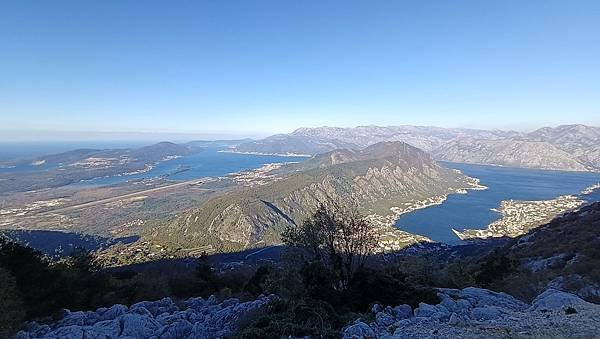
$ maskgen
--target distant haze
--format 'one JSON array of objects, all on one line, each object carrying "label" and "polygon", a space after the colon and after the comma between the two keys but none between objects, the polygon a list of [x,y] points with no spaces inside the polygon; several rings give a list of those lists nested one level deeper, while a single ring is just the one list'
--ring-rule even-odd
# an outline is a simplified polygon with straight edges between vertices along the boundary
[{"label": "distant haze", "polygon": [[0,142],[68,142],[72,141],[85,142],[121,141],[128,142],[157,142],[161,141],[184,142],[195,140],[225,140],[249,138],[259,138],[268,136],[268,134],[249,133],[245,134],[211,133],[188,133],[158,132],[113,132],[77,131],[23,131],[14,130],[4,131],[0,130]]}]

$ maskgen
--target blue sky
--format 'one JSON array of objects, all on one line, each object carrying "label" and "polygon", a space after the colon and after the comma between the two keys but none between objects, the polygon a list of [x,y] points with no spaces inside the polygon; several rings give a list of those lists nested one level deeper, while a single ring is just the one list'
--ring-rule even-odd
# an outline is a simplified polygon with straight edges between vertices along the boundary
[{"label": "blue sky", "polygon": [[372,1],[0,1],[0,130],[183,132],[237,135],[260,135],[289,131],[301,126],[336,126],[417,124],[456,127],[528,129],[565,123],[600,124],[600,1]]}]

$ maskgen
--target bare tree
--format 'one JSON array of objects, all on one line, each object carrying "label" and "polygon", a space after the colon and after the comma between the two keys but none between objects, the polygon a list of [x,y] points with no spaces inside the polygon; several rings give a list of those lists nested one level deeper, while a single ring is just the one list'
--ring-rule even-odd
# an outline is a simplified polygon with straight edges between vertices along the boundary
[{"label": "bare tree", "polygon": [[340,282],[343,288],[347,287],[355,272],[363,267],[368,256],[374,252],[377,244],[377,233],[374,226],[368,223],[353,204],[343,206],[335,202],[330,201],[326,204],[320,203],[313,215],[305,220],[300,226],[291,226],[283,232],[283,241],[289,246],[303,249],[308,255],[310,260],[322,262],[340,276]]}]

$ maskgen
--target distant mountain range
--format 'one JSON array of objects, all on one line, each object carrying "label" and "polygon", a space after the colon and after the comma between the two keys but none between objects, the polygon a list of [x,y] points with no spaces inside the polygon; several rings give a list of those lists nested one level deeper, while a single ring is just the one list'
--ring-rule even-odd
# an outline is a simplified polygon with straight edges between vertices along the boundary
[{"label": "distant mountain range", "polygon": [[449,161],[521,167],[560,170],[589,171],[600,171],[600,128],[581,125],[564,125],[553,128],[547,127],[528,133],[522,133],[498,140],[479,138],[459,138],[441,146],[434,150],[433,154],[436,158]]},{"label": "distant mountain range", "polygon": [[441,166],[426,153],[403,142],[381,142],[359,150],[340,149],[317,155],[301,163],[284,166],[275,179],[263,185],[248,187],[222,194],[203,203],[198,207],[182,214],[171,222],[152,228],[146,236],[167,244],[192,247],[209,245],[220,251],[235,250],[278,243],[280,233],[286,225],[302,222],[316,207],[320,201],[325,202],[330,199],[341,202],[352,200],[357,202],[359,209],[366,215],[376,214],[383,216],[392,214],[392,208],[461,191],[472,186],[474,180],[456,171]]},{"label": "distant mountain range", "polygon": [[431,153],[437,160],[470,163],[544,169],[582,171],[600,171],[600,128],[581,125],[563,125],[554,128],[546,127],[527,133],[511,131],[447,128],[416,126],[392,126],[388,127],[370,126],[363,126],[352,128],[322,127],[316,128],[300,128],[289,134],[280,134],[261,140],[242,143],[234,147],[234,151],[255,153],[308,154],[313,155],[339,148],[360,149],[382,141],[402,141]]}]

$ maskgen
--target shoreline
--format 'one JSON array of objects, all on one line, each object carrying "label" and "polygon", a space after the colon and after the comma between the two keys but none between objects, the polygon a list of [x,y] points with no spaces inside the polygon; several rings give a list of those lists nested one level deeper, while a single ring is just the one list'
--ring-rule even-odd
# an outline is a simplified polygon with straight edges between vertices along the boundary
[{"label": "shoreline", "polygon": [[487,225],[486,229],[464,229],[461,231],[451,227],[452,232],[461,240],[484,239],[490,238],[507,237],[513,238],[525,234],[534,229],[548,222],[557,216],[578,208],[585,204],[583,200],[574,195],[563,195],[552,199],[542,200],[502,200],[499,207],[491,209],[501,214],[501,217]]},{"label": "shoreline", "polygon": [[229,153],[238,154],[251,155],[270,156],[291,157],[312,157],[312,155],[305,154],[289,153],[273,153],[251,152],[247,152],[231,150],[219,150],[216,152],[223,153]]},{"label": "shoreline", "polygon": [[590,195],[595,192],[595,191],[600,190],[600,182],[595,184],[594,184],[588,187],[581,191],[581,194],[584,195]]},{"label": "shoreline", "polygon": [[448,198],[450,194],[467,194],[469,190],[484,190],[489,188],[480,184],[478,178],[468,177],[468,187],[464,187],[452,189],[452,191],[445,194],[433,196],[425,199],[404,203],[404,207],[390,207],[392,214],[385,216],[377,214],[370,214],[366,216],[366,220],[375,224],[379,232],[378,251],[383,253],[397,251],[412,245],[424,242],[431,243],[436,242],[425,236],[408,232],[397,227],[396,224],[401,216],[421,209],[443,204]]}]

